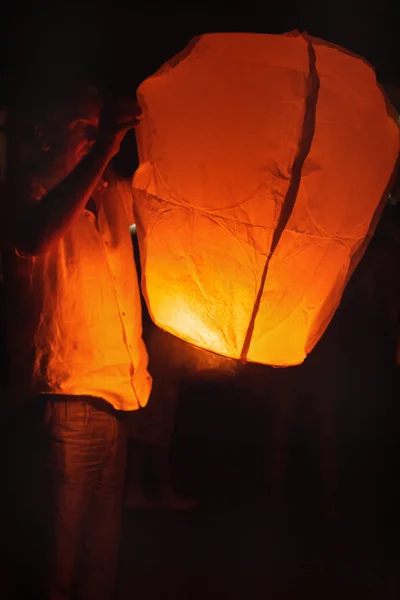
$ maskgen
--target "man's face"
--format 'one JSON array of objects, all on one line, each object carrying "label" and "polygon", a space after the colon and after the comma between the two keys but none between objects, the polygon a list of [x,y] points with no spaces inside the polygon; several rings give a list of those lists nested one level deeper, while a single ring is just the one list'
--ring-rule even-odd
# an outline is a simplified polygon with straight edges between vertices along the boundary
[{"label": "man's face", "polygon": [[100,99],[96,90],[89,87],[83,89],[73,106],[67,106],[59,111],[52,125],[48,127],[48,150],[51,160],[52,175],[58,178],[67,176],[92,148],[97,136],[100,114],[102,106]]}]

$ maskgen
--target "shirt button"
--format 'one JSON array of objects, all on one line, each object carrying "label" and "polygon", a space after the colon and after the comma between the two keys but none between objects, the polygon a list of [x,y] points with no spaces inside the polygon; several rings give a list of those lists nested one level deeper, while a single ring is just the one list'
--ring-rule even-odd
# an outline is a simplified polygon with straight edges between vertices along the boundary
[{"label": "shirt button", "polygon": [[124,311],[123,313],[122,311],[122,316],[126,317],[124,316],[126,316]]}]

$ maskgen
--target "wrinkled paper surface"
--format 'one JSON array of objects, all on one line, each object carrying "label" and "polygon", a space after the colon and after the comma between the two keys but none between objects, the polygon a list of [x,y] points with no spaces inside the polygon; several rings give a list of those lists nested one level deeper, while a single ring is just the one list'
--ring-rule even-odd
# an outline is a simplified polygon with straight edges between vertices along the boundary
[{"label": "wrinkled paper surface", "polygon": [[133,181],[136,222],[142,262],[142,288],[152,318],[158,326],[195,345],[229,357],[279,366],[300,364],[323,334],[339,303],[346,283],[372,235],[399,150],[399,132],[371,68],[362,60],[323,41],[296,34],[272,35],[235,33],[202,35],[139,86],[138,97],[144,115],[137,131],[140,164]]}]

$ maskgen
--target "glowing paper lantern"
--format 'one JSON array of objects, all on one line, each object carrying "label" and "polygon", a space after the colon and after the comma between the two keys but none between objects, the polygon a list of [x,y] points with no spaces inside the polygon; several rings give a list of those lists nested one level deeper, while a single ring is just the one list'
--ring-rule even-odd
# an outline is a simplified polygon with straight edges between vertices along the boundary
[{"label": "glowing paper lantern", "polygon": [[138,97],[143,109],[143,120],[137,131],[140,164],[133,181],[136,204],[136,221],[142,261],[143,289],[151,316],[158,326],[193,344],[225,356],[280,366],[300,364],[321,336],[338,306],[347,281],[370,239],[399,150],[399,133],[371,69],[364,61],[322,41],[295,34],[284,35],[234,34],[208,34],[193,40],[185,50],[139,86]]}]

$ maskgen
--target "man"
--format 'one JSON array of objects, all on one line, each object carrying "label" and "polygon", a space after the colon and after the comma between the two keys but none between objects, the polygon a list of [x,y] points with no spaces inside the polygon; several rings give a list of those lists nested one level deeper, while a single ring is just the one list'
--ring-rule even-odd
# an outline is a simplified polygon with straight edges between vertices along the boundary
[{"label": "man", "polygon": [[129,227],[133,223],[132,198],[128,189],[108,168],[110,160],[117,154],[126,132],[138,123],[139,111],[134,102],[118,102],[103,108],[96,90],[89,86],[65,81],[62,85],[45,90],[37,81],[31,96],[19,95],[23,103],[11,108],[7,126],[9,138],[7,179],[1,190],[1,247],[5,304],[3,311],[4,325],[12,376],[5,387],[4,402],[22,405],[11,426],[11,417],[8,422],[14,444],[13,457],[19,456],[20,463],[11,470],[26,473],[25,488],[17,488],[18,500],[29,499],[28,503],[18,505],[18,523],[23,534],[18,539],[16,559],[26,579],[28,569],[37,581],[28,585],[29,598],[38,589],[41,598],[99,600],[112,597],[117,562],[119,531],[126,456],[126,436],[123,415],[146,404],[151,389],[151,379],[147,371],[147,355],[142,339],[140,300]]}]

